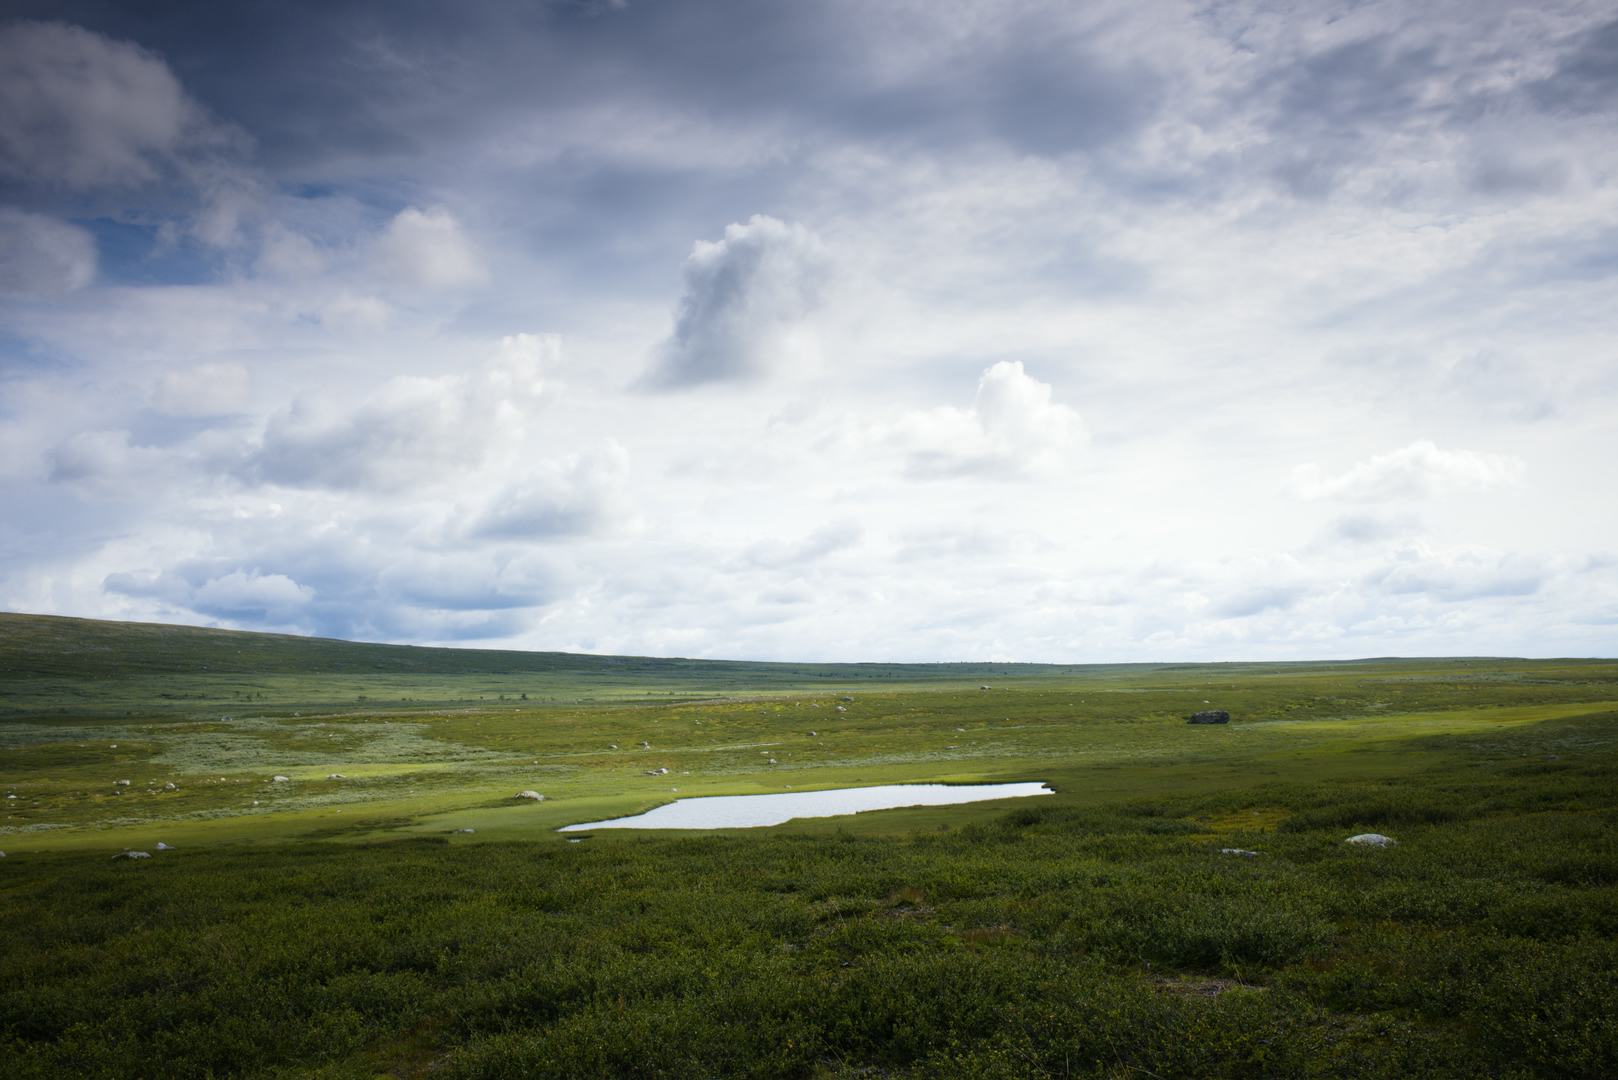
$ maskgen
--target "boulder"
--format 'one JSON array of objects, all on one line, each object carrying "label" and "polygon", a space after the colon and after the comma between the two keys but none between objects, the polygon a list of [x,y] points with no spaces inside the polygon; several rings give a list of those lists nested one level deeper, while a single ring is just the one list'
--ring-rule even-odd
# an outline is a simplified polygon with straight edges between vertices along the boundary
[{"label": "boulder", "polygon": [[162,851],[167,850],[173,850],[172,847],[160,841],[156,846],[156,850]]},{"label": "boulder", "polygon": [[1255,857],[1264,853],[1252,850],[1235,848],[1222,848],[1220,853],[1248,857]]},{"label": "boulder", "polygon": [[459,828],[448,831],[452,834],[468,834],[475,833],[474,828]]},{"label": "boulder", "polygon": [[285,776],[277,775],[272,776],[272,782],[288,782],[289,778]]},{"label": "boulder", "polygon": [[544,796],[536,791],[526,790],[516,794],[516,799],[524,799],[536,801],[544,801]]},{"label": "boulder", "polygon": [[175,784],[171,782],[165,784],[163,790],[168,791],[173,791],[178,790]]},{"label": "boulder", "polygon": [[1189,718],[1188,723],[1193,724],[1224,724],[1230,722],[1230,715],[1228,711],[1222,710],[1204,710],[1194,714]]},{"label": "boulder", "polygon": [[149,853],[138,851],[126,851],[111,857],[115,860],[126,859],[143,859],[151,857]]},{"label": "boulder", "polygon": [[114,782],[115,786],[121,786],[126,787],[131,785],[131,781],[126,779],[121,779]]},{"label": "boulder", "polygon": [[1350,837],[1345,842],[1351,844],[1383,848],[1397,846],[1397,841],[1385,835],[1373,833],[1365,833]]},{"label": "boulder", "polygon": [[333,773],[326,776],[326,780],[338,780],[347,778],[344,774],[338,773]]}]

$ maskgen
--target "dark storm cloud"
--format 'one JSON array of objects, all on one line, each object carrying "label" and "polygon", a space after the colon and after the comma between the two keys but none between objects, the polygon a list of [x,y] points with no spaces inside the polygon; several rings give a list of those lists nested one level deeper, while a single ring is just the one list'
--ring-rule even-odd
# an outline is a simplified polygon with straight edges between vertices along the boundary
[{"label": "dark storm cloud", "polygon": [[1529,93],[1536,102],[1548,110],[1578,113],[1618,112],[1618,20],[1592,30],[1576,39],[1576,47],[1566,56],[1553,75],[1529,86]]},{"label": "dark storm cloud", "polygon": [[150,49],[165,58],[187,89],[220,115],[251,130],[266,167],[299,170],[331,158],[409,156],[445,139],[499,125],[516,113],[555,111],[603,101],[656,104],[744,122],[784,122],[803,132],[938,143],[998,140],[1026,153],[1049,154],[1090,147],[1127,131],[1150,115],[1160,78],[1138,62],[1106,62],[1082,32],[1015,19],[986,37],[957,34],[936,43],[927,59],[893,73],[887,66],[893,36],[927,31],[924,22],[882,22],[871,11],[847,5],[758,4],[744,0],[614,5],[474,3],[235,3],[23,2],[8,5],[11,16],[64,20]]}]

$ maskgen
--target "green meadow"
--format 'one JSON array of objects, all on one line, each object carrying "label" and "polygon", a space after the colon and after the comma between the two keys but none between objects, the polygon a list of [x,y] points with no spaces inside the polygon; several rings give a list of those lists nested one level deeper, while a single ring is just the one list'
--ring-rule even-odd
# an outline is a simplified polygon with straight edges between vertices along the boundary
[{"label": "green meadow", "polygon": [[[1275,664],[775,664],[418,648],[0,613],[0,1074],[10,1077],[1462,1077],[1618,1077],[1618,757],[1618,661],[1462,658]],[[915,782],[1032,781],[1054,795],[796,821],[769,830],[555,832],[560,826],[638,813],[674,799]],[[1231,724],[1187,725],[1190,713],[1225,708]],[[1364,831],[1393,836],[1394,848],[1344,844]]]}]

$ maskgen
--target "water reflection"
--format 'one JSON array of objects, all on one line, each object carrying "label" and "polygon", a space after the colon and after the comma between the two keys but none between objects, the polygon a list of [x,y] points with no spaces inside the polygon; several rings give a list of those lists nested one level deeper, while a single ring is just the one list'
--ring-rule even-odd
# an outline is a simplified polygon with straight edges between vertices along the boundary
[{"label": "water reflection", "polygon": [[1052,794],[1041,782],[982,785],[949,785],[937,784],[895,785],[743,796],[717,796],[682,799],[636,816],[566,826],[558,831],[617,828],[654,829],[703,829],[760,827],[780,824],[796,818],[826,817],[883,809],[929,805],[944,805],[998,799]]}]

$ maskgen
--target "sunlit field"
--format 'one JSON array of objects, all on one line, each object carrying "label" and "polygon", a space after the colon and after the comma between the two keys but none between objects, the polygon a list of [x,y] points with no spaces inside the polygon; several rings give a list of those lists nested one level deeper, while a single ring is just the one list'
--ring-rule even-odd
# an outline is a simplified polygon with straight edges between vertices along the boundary
[{"label": "sunlit field", "polygon": [[[0,1063],[6,1076],[230,1077],[1047,1077],[1609,1077],[1618,1074],[1618,899],[1618,662],[1461,659],[1335,663],[1105,666],[749,664],[420,649],[0,614]],[[562,825],[635,813],[677,798],[896,783],[1044,781],[1055,796],[796,821],[764,830],[556,833]],[[1228,709],[1229,725],[1188,725],[1200,709]],[[1386,849],[1344,843],[1369,831],[1398,841]]]}]

